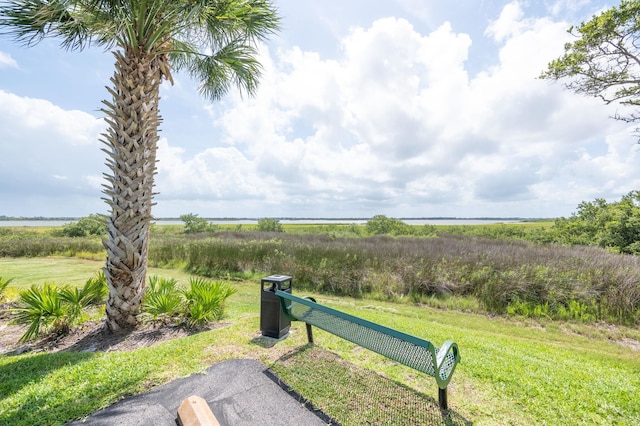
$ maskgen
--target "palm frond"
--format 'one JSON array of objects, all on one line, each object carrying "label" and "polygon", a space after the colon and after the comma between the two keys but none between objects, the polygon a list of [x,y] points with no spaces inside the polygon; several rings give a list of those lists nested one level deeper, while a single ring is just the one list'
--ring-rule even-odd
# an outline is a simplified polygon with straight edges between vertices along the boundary
[{"label": "palm frond", "polygon": [[[6,6],[0,7],[0,34],[11,36],[17,41],[27,46],[35,45],[47,37],[57,37],[61,39],[61,44],[64,48],[72,50],[83,49],[92,43],[94,37],[108,32],[109,10],[100,8],[99,2],[90,2],[55,0],[51,1],[37,0],[14,0],[7,2]],[[97,39],[104,43],[111,39],[103,35]]]},{"label": "palm frond", "polygon": [[6,279],[7,278],[0,277],[0,301],[3,300],[4,296],[4,293],[9,284],[13,281],[14,278],[10,278]]},{"label": "palm frond", "polygon": [[227,298],[234,294],[237,290],[224,282],[214,282],[201,278],[191,278],[189,287],[184,293],[187,306],[186,310],[187,322],[187,326],[191,328],[198,328],[212,321],[221,319],[224,314],[224,306]]},{"label": "palm frond", "polygon": [[29,326],[27,330],[20,339],[20,341],[25,341],[40,335],[41,328],[47,330],[51,328],[55,330],[62,330],[68,327],[67,316],[67,312],[64,305],[57,288],[52,283],[45,283],[42,287],[34,286],[20,293],[17,307],[10,310],[15,314],[13,322],[17,324],[27,325]]}]

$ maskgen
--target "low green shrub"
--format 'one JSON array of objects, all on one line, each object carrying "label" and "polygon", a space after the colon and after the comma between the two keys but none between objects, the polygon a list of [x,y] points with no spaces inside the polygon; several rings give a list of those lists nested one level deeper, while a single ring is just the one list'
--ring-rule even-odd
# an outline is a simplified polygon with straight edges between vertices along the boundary
[{"label": "low green shrub", "polygon": [[34,286],[24,291],[20,292],[16,308],[10,309],[15,315],[13,320],[14,324],[29,325],[27,330],[20,339],[20,341],[26,341],[39,336],[41,331],[48,332],[63,332],[67,330],[70,324],[70,312],[65,305],[58,289],[53,283],[46,283],[42,286]]},{"label": "low green shrub", "polygon": [[221,319],[224,314],[225,301],[238,290],[226,283],[220,281],[214,282],[200,278],[192,278],[189,283],[189,287],[184,293],[186,301],[186,309],[185,314],[188,328],[198,328],[212,321]]},{"label": "low green shrub", "polygon": [[192,234],[208,232],[215,232],[218,228],[216,224],[210,224],[207,219],[198,217],[198,215],[190,213],[181,215],[180,218],[184,223],[184,234]]},{"label": "low green shrub", "polygon": [[69,237],[74,237],[74,238],[90,236],[91,235],[102,236],[106,234],[107,224],[107,220],[104,215],[96,214],[93,214],[79,219],[78,221],[65,224],[61,229],[57,230],[53,234]]},{"label": "low green shrub", "polygon": [[257,226],[257,230],[263,232],[284,232],[284,228],[278,219],[272,218],[262,218],[258,220]]},{"label": "low green shrub", "polygon": [[149,277],[145,294],[141,308],[142,312],[140,316],[143,320],[159,321],[164,323],[175,322],[181,323],[180,318],[184,309],[184,299],[183,292],[177,287],[177,280],[162,278],[155,276]]},{"label": "low green shrub", "polygon": [[6,278],[0,277],[0,301],[4,300],[4,293],[6,289],[10,283],[15,278]]},{"label": "low green shrub", "polygon": [[100,273],[86,281],[82,288],[66,286],[59,287],[52,283],[45,283],[41,286],[34,285],[24,291],[20,292],[16,307],[9,310],[15,315],[13,322],[17,324],[28,325],[28,329],[20,340],[25,341],[38,337],[43,333],[63,333],[68,331],[70,326],[82,322],[85,316],[85,311],[88,307],[102,304],[106,298],[107,292],[107,286],[104,274]]},{"label": "low green shrub", "polygon": [[188,328],[199,328],[212,321],[223,318],[225,302],[237,290],[224,282],[215,282],[202,278],[191,278],[187,289],[180,289],[175,279],[167,279],[154,276],[149,278],[149,282],[142,305],[141,319],[166,323],[173,322],[177,324],[185,323]]}]

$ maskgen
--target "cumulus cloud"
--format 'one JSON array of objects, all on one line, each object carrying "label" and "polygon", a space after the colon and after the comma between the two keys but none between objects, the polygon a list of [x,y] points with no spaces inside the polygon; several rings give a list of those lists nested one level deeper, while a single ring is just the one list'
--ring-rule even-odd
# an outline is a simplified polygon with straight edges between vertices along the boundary
[{"label": "cumulus cloud", "polygon": [[0,69],[5,68],[18,68],[18,65],[16,61],[8,54],[1,51],[0,52]]},{"label": "cumulus cloud", "polygon": [[[392,210],[401,205],[410,210],[404,214],[425,215],[434,205],[468,209],[485,208],[491,202],[506,206],[536,204],[550,196],[540,189],[561,191],[567,167],[580,174],[579,165],[586,161],[584,146],[602,139],[615,125],[597,102],[580,98],[537,78],[549,60],[561,53],[567,24],[525,17],[519,1],[506,5],[499,17],[488,25],[485,33],[499,43],[499,62],[470,79],[465,66],[472,40],[467,34],[455,32],[447,21],[429,34],[421,34],[407,20],[390,17],[374,21],[368,28],[355,27],[341,40],[341,56],[328,60],[298,47],[274,52],[262,51],[267,70],[259,96],[250,100],[233,97],[224,113],[215,120],[232,148],[211,149],[183,162],[184,169],[216,184],[198,183],[191,190],[221,199],[231,199],[218,187],[232,184],[234,197],[264,200],[324,200],[328,203],[345,203],[358,200],[363,215],[376,213],[365,210],[371,203]],[[584,187],[557,206],[547,206],[547,216],[555,215],[594,192]],[[604,170],[607,157],[596,154],[588,156],[589,169]],[[332,210],[324,203],[320,215]],[[178,172],[171,172],[178,183]],[[528,214],[527,207],[518,214]]]},{"label": "cumulus cloud", "polygon": [[[0,180],[2,184],[0,192],[7,201],[16,197],[22,201],[13,206],[8,203],[3,206],[3,211],[15,210],[17,214],[23,214],[18,210],[31,203],[30,197],[49,197],[53,200],[58,195],[73,193],[79,196],[91,196],[98,200],[100,194],[95,182],[101,176],[103,157],[98,147],[98,136],[103,127],[102,121],[86,113],[79,111],[67,111],[45,100],[22,97],[0,90],[0,127],[3,141],[0,145],[0,156],[3,160],[3,166],[0,170]],[[44,208],[50,207],[45,203]]]}]

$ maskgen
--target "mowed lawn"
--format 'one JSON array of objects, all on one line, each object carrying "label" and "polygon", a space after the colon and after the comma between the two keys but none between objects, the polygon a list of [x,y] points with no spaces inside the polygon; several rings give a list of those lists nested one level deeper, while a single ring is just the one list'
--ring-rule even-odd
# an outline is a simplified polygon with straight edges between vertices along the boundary
[{"label": "mowed lawn", "polygon": [[[211,364],[229,358],[255,358],[272,367],[297,392],[344,424],[358,425],[373,421],[371,411],[378,412],[388,405],[402,411],[397,424],[405,423],[425,408],[424,401],[437,402],[437,388],[433,379],[319,330],[314,333],[316,349],[308,352],[303,325],[293,324],[291,337],[274,345],[261,344],[259,330],[260,288],[258,280],[233,283],[240,290],[229,299],[225,327],[130,353],[70,354],[32,354],[0,357],[0,424],[62,424],[71,419],[81,417],[126,395],[138,393],[172,379],[199,371]],[[435,309],[407,304],[314,295],[319,302],[347,312],[431,340],[439,347],[446,339],[458,342],[462,359],[449,386],[449,405],[455,415],[449,424],[498,425],[567,424],[640,425],[640,331],[636,328],[607,325],[530,320]],[[37,258],[33,259],[0,259],[0,277],[16,277],[11,286],[15,289],[45,282],[80,285],[103,267],[101,262],[62,258]],[[175,278],[186,284],[190,276],[180,270],[156,270],[149,274]],[[376,394],[384,394],[385,401],[375,400]],[[429,421],[437,424],[443,420],[436,416]]]},{"label": "mowed lawn", "polygon": [[[9,278],[13,277],[12,288],[27,288],[34,284],[39,285],[46,282],[61,285],[82,286],[90,278],[101,271],[105,265],[104,261],[87,260],[78,258],[55,257],[19,258],[0,258],[0,277]],[[189,275],[179,270],[167,269],[149,268],[148,275],[159,275],[169,278],[188,280]]]}]

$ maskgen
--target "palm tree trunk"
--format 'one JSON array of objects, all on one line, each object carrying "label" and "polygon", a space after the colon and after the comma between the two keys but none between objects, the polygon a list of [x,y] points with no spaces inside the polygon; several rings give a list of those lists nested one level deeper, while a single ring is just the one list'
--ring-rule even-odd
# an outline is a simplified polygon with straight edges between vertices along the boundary
[{"label": "palm tree trunk", "polygon": [[151,214],[159,124],[161,120],[158,109],[160,83],[163,76],[161,58],[140,50],[127,49],[123,52],[115,51],[116,60],[114,75],[111,80],[113,87],[108,89],[112,96],[112,102],[103,101],[106,106],[102,111],[107,115],[108,128],[102,141],[107,147],[107,165],[111,172],[106,178],[105,199],[111,210],[108,220],[108,236],[103,241],[107,254],[105,274],[109,289],[109,295],[106,307],[106,326],[111,332],[135,328],[145,287],[150,224],[153,218]]}]

